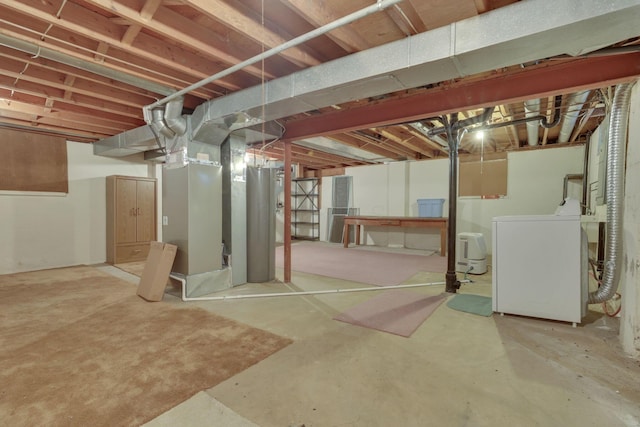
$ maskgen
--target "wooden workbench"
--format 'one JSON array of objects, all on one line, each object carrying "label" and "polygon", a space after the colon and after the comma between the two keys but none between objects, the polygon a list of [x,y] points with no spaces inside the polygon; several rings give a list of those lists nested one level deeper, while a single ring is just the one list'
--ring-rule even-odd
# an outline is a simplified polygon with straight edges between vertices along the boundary
[{"label": "wooden workbench", "polygon": [[355,244],[360,246],[360,236],[361,226],[405,227],[410,228],[436,228],[440,229],[441,241],[440,253],[443,257],[446,253],[448,218],[405,217],[373,216],[345,216],[344,221],[343,242],[346,249],[350,242],[350,237],[349,228],[352,224],[356,227],[355,232]]}]

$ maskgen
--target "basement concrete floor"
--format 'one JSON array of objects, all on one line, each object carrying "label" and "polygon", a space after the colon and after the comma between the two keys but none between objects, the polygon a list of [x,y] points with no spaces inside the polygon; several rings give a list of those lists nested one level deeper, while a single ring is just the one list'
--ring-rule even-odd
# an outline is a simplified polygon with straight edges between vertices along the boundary
[{"label": "basement concrete floor", "polygon": [[[619,320],[602,314],[596,305],[582,324],[575,328],[567,323],[509,315],[484,317],[452,310],[443,303],[409,338],[405,338],[332,320],[335,315],[376,295],[371,292],[205,302],[188,302],[204,309],[292,339],[294,343],[279,352],[211,389],[202,392],[148,423],[148,427],[173,426],[306,426],[640,426],[640,360],[624,356],[618,343]],[[226,292],[232,295],[286,290],[307,290],[363,287],[357,283],[294,272],[291,286],[277,282],[244,285]],[[491,270],[486,275],[472,276],[474,283],[462,284],[461,293],[491,296]],[[443,280],[442,274],[418,273],[405,283],[423,283]],[[410,289],[428,295],[441,294],[443,286]],[[165,295],[164,302],[187,305],[174,295]]]}]

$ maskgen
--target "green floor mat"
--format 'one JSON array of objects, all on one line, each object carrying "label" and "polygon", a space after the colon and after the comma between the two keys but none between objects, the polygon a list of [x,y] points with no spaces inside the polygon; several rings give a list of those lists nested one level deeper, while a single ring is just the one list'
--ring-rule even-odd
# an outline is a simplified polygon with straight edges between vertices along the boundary
[{"label": "green floor mat", "polygon": [[487,317],[492,315],[492,300],[490,297],[468,294],[456,294],[453,298],[448,301],[446,305],[455,310],[466,312]]}]

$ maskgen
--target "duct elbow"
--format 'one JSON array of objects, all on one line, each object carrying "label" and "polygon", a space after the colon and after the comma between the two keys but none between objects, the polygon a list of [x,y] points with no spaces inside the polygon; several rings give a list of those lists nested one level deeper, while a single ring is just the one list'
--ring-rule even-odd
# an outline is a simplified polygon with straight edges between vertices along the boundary
[{"label": "duct elbow", "polygon": [[181,136],[185,134],[187,129],[187,122],[184,117],[181,117],[173,119],[165,119],[168,127],[171,132],[175,135]]},{"label": "duct elbow", "polygon": [[168,102],[165,107],[164,116],[165,121],[169,129],[176,135],[180,136],[185,134],[187,128],[187,124],[186,119],[182,116],[182,112],[184,100],[183,96],[175,99]]},{"label": "duct elbow", "polygon": [[162,135],[166,137],[171,138],[175,136],[175,132],[172,131],[167,124],[164,118],[164,108],[160,107],[158,108],[154,108],[151,112],[151,123],[148,123],[153,130],[156,135]]},{"label": "duct elbow", "polygon": [[154,108],[151,112],[151,121],[150,125],[156,134],[160,134],[168,138],[173,138],[176,136],[180,136],[185,134],[187,127],[187,120],[182,116],[183,98],[181,97],[167,103],[166,106]]}]

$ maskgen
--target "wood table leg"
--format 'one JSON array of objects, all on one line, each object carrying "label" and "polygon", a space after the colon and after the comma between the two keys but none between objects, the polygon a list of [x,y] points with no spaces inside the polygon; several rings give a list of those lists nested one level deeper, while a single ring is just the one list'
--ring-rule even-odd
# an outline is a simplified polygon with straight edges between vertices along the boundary
[{"label": "wood table leg", "polygon": [[349,232],[349,224],[345,222],[344,224],[343,231],[343,240],[344,248],[347,248],[349,244],[349,237],[350,239]]},{"label": "wood table leg", "polygon": [[360,224],[357,224],[355,227],[355,242],[356,246],[359,245],[360,245],[360,236],[361,228]]}]

